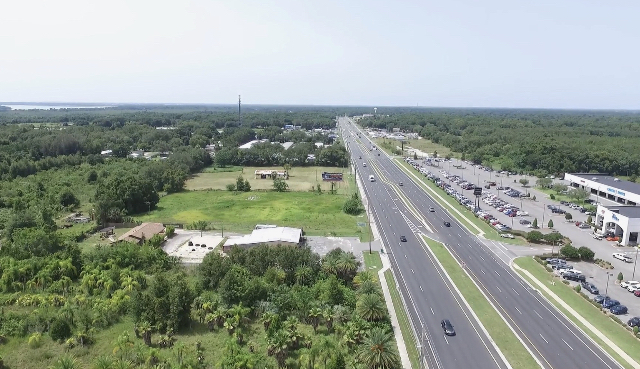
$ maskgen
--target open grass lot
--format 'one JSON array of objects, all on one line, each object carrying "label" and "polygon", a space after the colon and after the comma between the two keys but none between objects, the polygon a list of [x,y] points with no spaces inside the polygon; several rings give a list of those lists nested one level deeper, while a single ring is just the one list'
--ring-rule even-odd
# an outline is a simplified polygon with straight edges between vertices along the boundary
[{"label": "open grass lot", "polygon": [[[204,172],[196,174],[186,182],[186,190],[205,190],[209,189],[218,190],[225,190],[227,184],[234,183],[239,175],[248,180],[254,190],[268,190],[272,189],[273,181],[270,179],[255,179],[255,170],[283,170],[282,167],[233,167],[234,171],[223,171],[228,168],[220,168],[216,171],[211,168],[207,168]],[[291,191],[308,191],[319,183],[323,191],[329,191],[331,188],[331,182],[322,181],[322,172],[337,172],[344,173],[343,182],[336,182],[336,188],[340,194],[348,194],[353,191],[348,168],[326,167],[293,167],[289,172],[290,176],[287,182]]]},{"label": "open grass lot", "polygon": [[476,285],[469,278],[444,246],[440,243],[432,240],[424,236],[423,238],[443,266],[445,270],[469,304],[512,367],[521,369],[526,368],[540,368],[537,363],[500,316],[483,295]]},{"label": "open grass lot", "polygon": [[[562,299],[590,323],[601,332],[609,339],[617,345],[634,360],[640,363],[640,341],[632,337],[631,333],[607,316],[592,304],[579,295],[570,287],[559,281],[553,285],[550,282],[553,277],[546,269],[532,258],[528,257],[523,257],[515,260],[516,264],[529,272],[537,279],[544,284],[555,294]],[[626,368],[633,368],[605,344],[594,334],[584,326],[571,314],[570,314],[543,290],[539,291],[553,304],[597,343],[608,353]],[[519,274],[524,278],[530,281],[534,287],[536,284],[523,274]]]},{"label": "open grass lot", "polygon": [[[2,346],[1,354],[4,359],[5,367],[12,369],[37,369],[50,368],[58,358],[65,354],[64,345],[53,341],[46,333],[42,338],[42,346],[37,349],[31,349],[27,344],[28,338],[21,339],[11,339],[7,344]],[[197,322],[192,323],[192,328],[179,333],[174,337],[178,340],[173,348],[163,349],[158,349],[159,358],[175,362],[178,348],[183,345],[184,356],[195,356],[195,343],[199,340],[205,349],[204,353],[205,360],[210,363],[217,363],[224,354],[225,346],[229,336],[225,329],[218,329],[210,333],[206,326]],[[95,335],[95,344],[87,348],[75,347],[67,353],[76,357],[79,368],[93,368],[98,357],[111,354],[116,346],[117,339],[123,332],[127,332],[135,345],[129,349],[134,351],[138,350],[144,353],[148,352],[148,348],[143,347],[143,341],[134,337],[134,323],[126,316],[121,322]],[[267,355],[267,349],[266,336],[260,322],[250,324],[247,331],[247,342],[253,342],[257,353],[264,353],[264,360],[270,361],[275,368],[277,365],[274,358]],[[313,335],[313,330],[309,325],[300,324],[298,330],[308,335]],[[152,342],[158,342],[158,334],[153,334]],[[325,333],[322,327],[318,329],[319,334]],[[296,358],[300,354],[296,353],[289,356]]]},{"label": "open grass lot", "polygon": [[[469,209],[463,206],[434,183],[425,178],[421,178],[417,183],[425,188],[431,189],[445,199],[446,204],[442,204],[442,201],[438,197],[433,197],[433,199],[445,207],[454,208],[460,211],[463,215],[463,218],[455,212],[451,211],[450,214],[463,224],[467,225],[470,230],[475,233],[475,228],[470,226],[473,224],[479,227],[484,233],[485,238],[511,244],[524,245],[525,241],[519,238],[514,239],[502,238],[496,230],[488,224],[478,218],[469,211]],[[407,163],[402,160],[397,160],[398,165],[407,172],[411,172],[421,177],[420,173],[415,173],[415,170]]]},{"label": "open grass lot", "polygon": [[[418,139],[414,140],[405,140],[404,148],[410,147],[425,152],[431,155],[436,151],[439,157],[443,157],[450,153],[456,158],[456,153],[453,152],[448,148],[442,145],[434,143],[432,141],[424,139]],[[391,143],[395,146],[401,147],[400,141],[396,140],[379,138],[375,138],[374,141],[381,146],[383,146],[379,144],[386,143]]]},{"label": "open grass lot", "polygon": [[235,193],[226,191],[189,191],[162,197],[156,210],[136,218],[144,222],[151,221],[188,224],[200,220],[209,221],[217,230],[223,226],[226,231],[247,232],[253,229],[256,224],[275,224],[281,226],[302,227],[308,235],[358,236],[367,229],[356,226],[358,222],[366,222],[366,216],[351,216],[344,213],[342,207],[347,197],[342,195],[317,194],[309,192],[263,192]]},{"label": "open grass lot", "polygon": [[[99,232],[95,233],[78,244],[82,252],[87,252],[89,251],[99,244],[104,244],[102,245],[110,244],[110,241],[107,239],[101,239]],[[116,228],[114,234],[114,238],[116,239],[131,229],[132,228]]]}]

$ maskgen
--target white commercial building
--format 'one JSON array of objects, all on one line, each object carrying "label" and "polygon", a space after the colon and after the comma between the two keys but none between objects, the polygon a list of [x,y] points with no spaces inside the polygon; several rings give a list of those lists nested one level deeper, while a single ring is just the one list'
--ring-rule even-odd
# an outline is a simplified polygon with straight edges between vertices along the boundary
[{"label": "white commercial building", "polygon": [[640,232],[640,206],[623,205],[605,206],[599,205],[597,209],[595,222],[596,226],[601,227],[602,233],[608,236],[611,235],[618,237],[621,244],[626,246],[631,245],[637,245],[638,239],[638,232]]},{"label": "white commercial building", "polygon": [[570,182],[570,185],[575,188],[582,188],[599,197],[605,198],[622,204],[633,205],[640,204],[640,184],[622,180],[606,174],[578,173],[566,173],[564,179]]},{"label": "white commercial building", "polygon": [[257,226],[251,234],[238,237],[231,237],[227,239],[223,246],[223,251],[228,252],[233,245],[245,248],[249,248],[260,244],[271,245],[277,245],[298,246],[302,241],[302,229],[286,227]]}]

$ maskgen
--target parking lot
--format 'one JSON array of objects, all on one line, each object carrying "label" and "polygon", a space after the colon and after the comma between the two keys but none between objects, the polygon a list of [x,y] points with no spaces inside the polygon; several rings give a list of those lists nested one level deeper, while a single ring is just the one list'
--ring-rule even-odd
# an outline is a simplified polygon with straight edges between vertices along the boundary
[{"label": "parking lot", "polygon": [[[640,275],[635,275],[634,268],[636,264],[637,248],[620,246],[614,241],[593,238],[593,228],[582,225],[590,215],[559,201],[549,199],[548,195],[535,188],[536,177],[489,171],[455,159],[448,161],[442,159],[438,162],[423,160],[414,161],[407,159],[415,168],[426,176],[437,177],[450,188],[447,192],[461,201],[472,211],[473,188],[477,185],[483,189],[482,201],[480,205],[482,217],[488,216],[492,223],[501,224],[507,228],[496,228],[505,232],[514,229],[528,232],[534,219],[537,219],[540,232],[549,233],[555,230],[570,239],[575,247],[587,246],[595,252],[595,257],[611,262],[614,268],[608,271],[614,275],[609,277],[609,295],[629,308],[629,313],[620,317],[624,320],[628,316],[640,316],[640,298],[615,284],[618,273],[623,272],[624,281],[634,279],[639,281]],[[607,271],[594,264],[581,262],[576,264],[576,268],[584,272],[587,279],[604,291],[607,285]],[[514,251],[521,247],[523,252],[518,254],[530,254],[537,249],[540,254],[551,251],[550,247],[531,244],[525,247],[519,246],[509,247]],[[629,263],[613,258],[614,252],[629,256],[633,262]],[[606,199],[592,195],[591,200],[610,205],[617,204]],[[518,181],[524,177],[530,182],[526,188]],[[564,218],[568,211],[573,216],[570,222]],[[559,179],[554,179],[554,183],[569,184]],[[553,219],[553,229],[549,229],[548,222]],[[516,215],[504,211],[516,209]],[[511,197],[505,191],[515,191]],[[516,192],[523,194],[528,197],[516,196]]]}]

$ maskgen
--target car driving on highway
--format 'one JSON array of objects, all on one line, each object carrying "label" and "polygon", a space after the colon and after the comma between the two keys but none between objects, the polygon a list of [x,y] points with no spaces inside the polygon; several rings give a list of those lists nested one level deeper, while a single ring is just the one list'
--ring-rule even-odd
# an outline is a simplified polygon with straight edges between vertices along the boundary
[{"label": "car driving on highway", "polygon": [[446,227],[450,227],[451,226],[450,222],[446,221],[444,223],[445,228]]},{"label": "car driving on highway", "polygon": [[453,326],[449,320],[447,319],[441,321],[441,326],[446,336],[454,336],[457,334],[456,333]]},{"label": "car driving on highway", "polygon": [[403,235],[401,236],[400,237],[400,241],[403,242],[407,242],[407,238]]},{"label": "car driving on highway", "polygon": [[429,210],[429,212],[435,212],[435,209],[432,207],[430,207]]}]

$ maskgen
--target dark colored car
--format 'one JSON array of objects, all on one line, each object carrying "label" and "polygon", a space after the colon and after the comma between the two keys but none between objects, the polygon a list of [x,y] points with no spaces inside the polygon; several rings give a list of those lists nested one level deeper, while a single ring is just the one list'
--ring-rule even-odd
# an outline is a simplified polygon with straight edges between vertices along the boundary
[{"label": "dark colored car", "polygon": [[406,237],[402,235],[401,237],[400,235],[400,241],[403,242],[407,242],[407,241]]},{"label": "dark colored car", "polygon": [[565,273],[563,276],[564,279],[578,282],[582,282],[586,281],[586,277],[585,276],[581,274],[575,273],[569,272],[571,273]]},{"label": "dark colored car", "polygon": [[619,305],[615,305],[610,308],[610,312],[615,315],[620,315],[629,313],[628,312],[628,310],[626,306],[617,304]]},{"label": "dark colored car", "polygon": [[444,223],[445,228],[446,227],[450,227],[451,226],[450,222],[446,221]]},{"label": "dark colored car", "polygon": [[403,182],[399,182],[399,186],[403,186]]},{"label": "dark colored car", "polygon": [[640,327],[640,317],[632,317],[627,323],[627,325],[631,327],[638,326]]},{"label": "dark colored car", "polygon": [[596,303],[601,304],[606,300],[610,298],[609,297],[604,295],[599,295],[595,297],[594,300]]},{"label": "dark colored car", "polygon": [[582,288],[588,291],[593,294],[598,295],[599,293],[599,291],[597,287],[592,283],[590,283],[585,281],[581,283]]},{"label": "dark colored car", "polygon": [[441,326],[443,329],[445,334],[449,336],[454,336],[457,334],[456,333],[453,326],[449,320],[447,319],[441,321]]},{"label": "dark colored car", "polygon": [[612,307],[620,304],[619,301],[612,299],[607,299],[602,302],[602,307],[605,308],[610,308]]},{"label": "dark colored car", "polygon": [[532,223],[530,221],[525,219],[522,219],[518,222],[522,225],[527,225]]}]

